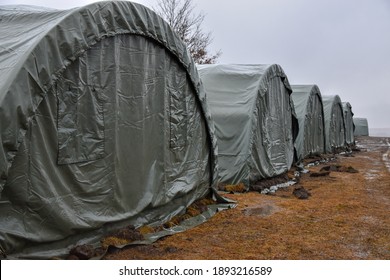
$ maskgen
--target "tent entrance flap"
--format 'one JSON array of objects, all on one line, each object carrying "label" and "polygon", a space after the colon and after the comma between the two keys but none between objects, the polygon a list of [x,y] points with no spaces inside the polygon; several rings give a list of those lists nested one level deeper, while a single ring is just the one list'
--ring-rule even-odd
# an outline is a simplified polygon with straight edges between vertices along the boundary
[{"label": "tent entrance flap", "polygon": [[[105,156],[104,143],[104,102],[101,87],[96,83],[92,83],[93,77],[90,69],[84,68],[91,65],[86,63],[87,54],[85,54],[67,68],[64,74],[65,79],[60,80],[57,84],[56,91],[58,103],[58,113],[57,117],[58,121],[58,164],[67,164],[95,160],[99,159]],[[80,74],[88,75],[88,77],[84,77]]]}]

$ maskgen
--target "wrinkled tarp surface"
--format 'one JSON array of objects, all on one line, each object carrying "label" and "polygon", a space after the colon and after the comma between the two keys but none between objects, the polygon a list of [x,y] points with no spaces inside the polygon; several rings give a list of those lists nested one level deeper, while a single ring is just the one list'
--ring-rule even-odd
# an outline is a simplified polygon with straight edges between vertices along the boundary
[{"label": "wrinkled tarp surface", "polygon": [[345,129],[345,136],[346,144],[349,145],[353,145],[355,141],[354,140],[354,132],[355,126],[353,121],[353,117],[354,113],[353,113],[351,104],[348,102],[342,102],[343,108],[344,117]]},{"label": "wrinkled tarp surface", "polygon": [[368,121],[366,118],[360,118],[354,117],[353,120],[355,127],[354,136],[369,136],[369,132]]},{"label": "wrinkled tarp surface", "polygon": [[292,99],[294,104],[294,108],[299,122],[299,132],[295,142],[295,146],[297,154],[297,158],[299,161],[310,155],[317,155],[325,152],[325,129],[323,107],[321,93],[317,85],[292,85]]},{"label": "wrinkled tarp surface", "polygon": [[337,95],[323,95],[322,97],[323,101],[324,111],[325,126],[326,146],[326,153],[332,153],[336,149],[345,147],[345,128],[343,112],[342,103],[340,97]]},{"label": "wrinkled tarp surface", "polygon": [[141,225],[157,221],[165,221],[182,211],[195,200],[209,193],[217,183],[216,140],[203,89],[195,66],[183,42],[160,17],[142,5],[119,1],[115,2],[100,2],[84,7],[63,11],[27,6],[0,6],[0,173],[0,243],[2,250],[15,256],[61,254],[66,246],[76,243],[91,242],[111,230],[128,224]]},{"label": "wrinkled tarp surface", "polygon": [[273,177],[289,170],[293,162],[294,156],[294,140],[298,131],[298,125],[290,96],[291,88],[283,69],[278,65],[239,65],[235,64],[225,65],[198,65],[198,69],[205,88],[210,109],[215,125],[218,144],[218,156],[219,172],[222,184],[236,184],[242,182],[247,186],[260,179]]}]

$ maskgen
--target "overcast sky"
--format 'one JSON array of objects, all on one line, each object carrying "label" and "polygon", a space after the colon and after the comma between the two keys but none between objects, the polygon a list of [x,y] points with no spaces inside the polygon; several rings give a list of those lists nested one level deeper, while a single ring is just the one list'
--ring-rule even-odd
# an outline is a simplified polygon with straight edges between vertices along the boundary
[{"label": "overcast sky", "polygon": [[[390,0],[238,0],[193,0],[198,10],[205,13],[204,31],[211,31],[214,39],[210,50],[216,51],[222,50],[219,63],[280,64],[285,71],[291,84],[317,84],[323,95],[339,95],[343,102],[350,102],[356,117],[367,117],[370,128],[390,127]],[[52,1],[44,0],[0,0],[0,4],[28,4],[63,9],[81,6],[95,1],[79,0]],[[134,1],[155,8],[157,0],[138,0]]]}]

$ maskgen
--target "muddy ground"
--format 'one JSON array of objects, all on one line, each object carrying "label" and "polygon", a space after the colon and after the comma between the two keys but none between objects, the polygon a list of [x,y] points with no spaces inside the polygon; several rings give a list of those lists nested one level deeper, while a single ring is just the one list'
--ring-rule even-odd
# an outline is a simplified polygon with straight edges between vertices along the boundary
[{"label": "muddy ground", "polygon": [[[261,194],[255,191],[223,195],[238,202],[237,207],[218,213],[208,221],[190,230],[163,238],[151,245],[133,246],[111,252],[104,257],[108,259],[137,259],[141,260],[156,259],[191,259],[202,260],[235,259],[241,260],[256,259],[287,259],[296,260],[319,259],[390,259],[390,138],[359,137],[356,144],[360,151],[355,151],[350,155],[337,155],[333,161],[309,167],[310,173],[302,174],[298,184],[278,190],[273,194]],[[306,194],[306,199],[298,199],[300,191]]]}]

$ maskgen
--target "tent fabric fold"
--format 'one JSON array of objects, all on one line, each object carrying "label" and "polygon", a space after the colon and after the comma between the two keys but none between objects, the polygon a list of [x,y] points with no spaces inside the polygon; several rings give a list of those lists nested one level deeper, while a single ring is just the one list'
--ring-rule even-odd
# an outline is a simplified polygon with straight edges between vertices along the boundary
[{"label": "tent fabric fold", "polygon": [[205,94],[194,63],[182,41],[160,17],[142,5],[124,1],[108,1],[64,11],[28,6],[0,6],[0,194],[0,244],[4,253],[24,256],[46,251],[57,255],[73,243],[92,242],[112,229],[131,224],[138,226],[158,221],[163,222],[184,211],[192,202],[214,191],[218,174],[216,140]]},{"label": "tent fabric fold", "polygon": [[321,93],[317,85],[292,85],[292,99],[294,104],[294,108],[299,122],[299,132],[295,142],[295,146],[297,153],[297,159],[300,161],[308,156],[317,155],[321,154],[325,152],[325,128],[323,106]]},{"label": "tent fabric fold", "polygon": [[233,64],[222,64],[218,65],[198,65],[198,69],[204,85],[211,114],[215,124],[218,147],[218,162],[220,169],[220,184],[223,190],[223,185],[244,183],[247,188],[250,184],[261,179],[273,177],[286,172],[290,169],[294,159],[294,141],[298,131],[298,125],[290,95],[292,91],[286,75],[280,65],[255,65]]}]

